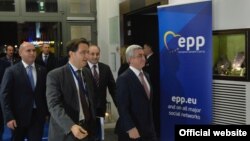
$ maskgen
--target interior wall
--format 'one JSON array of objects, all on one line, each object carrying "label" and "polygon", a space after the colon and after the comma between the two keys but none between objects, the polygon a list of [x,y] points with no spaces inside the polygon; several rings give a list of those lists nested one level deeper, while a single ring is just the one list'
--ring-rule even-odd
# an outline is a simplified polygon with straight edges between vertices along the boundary
[{"label": "interior wall", "polygon": [[212,0],[212,4],[213,20],[213,30],[232,29],[246,28],[250,28],[250,17],[249,19],[250,7],[249,9],[250,1],[248,0],[236,0],[238,1],[232,0]]},{"label": "interior wall", "polygon": [[[250,5],[250,1],[248,0],[236,0],[238,1],[232,0],[212,0],[213,23],[213,30],[220,30],[233,29],[246,28],[250,28],[250,18],[246,18],[249,17],[250,10],[249,5]],[[202,1],[206,1],[204,0],[169,0],[169,4],[174,4],[186,2]]]},{"label": "interior wall", "polygon": [[[119,6],[120,0],[107,0],[109,1],[103,0],[97,0],[97,30],[98,46],[100,46],[101,50],[101,54],[100,61],[110,66],[114,77],[116,80],[117,72],[117,71],[119,67],[120,58],[119,53],[117,49],[121,42],[116,40],[120,39],[119,28]],[[109,94],[107,95],[107,100],[111,102],[112,117],[114,121],[118,118],[118,115],[117,110],[113,103],[113,101]],[[118,36],[117,38],[113,36],[115,35]]]},{"label": "interior wall", "polygon": [[169,4],[173,4],[186,3],[194,2],[201,1],[209,1],[207,0],[169,0]]}]

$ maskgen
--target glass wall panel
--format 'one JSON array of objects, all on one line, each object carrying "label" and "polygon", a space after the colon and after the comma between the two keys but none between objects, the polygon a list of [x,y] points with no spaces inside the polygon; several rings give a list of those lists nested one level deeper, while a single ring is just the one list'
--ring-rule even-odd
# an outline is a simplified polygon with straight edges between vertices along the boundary
[{"label": "glass wall panel", "polygon": [[91,41],[91,26],[70,26],[70,30],[71,34],[69,35],[71,35],[71,39],[80,38],[84,38],[88,40],[89,41]]},{"label": "glass wall panel", "polygon": [[225,75],[240,76],[244,76],[245,74],[245,39],[246,41],[245,36],[244,34],[236,34],[232,35],[228,35],[214,36],[213,41],[214,39],[214,47],[219,51],[215,53],[219,55],[215,57],[218,58],[215,60],[216,64],[214,70],[214,74],[219,75]]},{"label": "glass wall panel", "polygon": [[90,0],[69,0],[69,4],[70,14],[81,14],[90,13]]},{"label": "glass wall panel", "polygon": [[57,0],[26,0],[26,12],[38,12],[42,13],[49,12],[57,12],[58,10],[58,4]]},{"label": "glass wall panel", "polygon": [[15,10],[15,0],[0,0],[0,11],[5,12],[14,12]]},{"label": "glass wall panel", "polygon": [[40,48],[41,44],[46,43],[50,44],[51,48],[51,52],[55,52],[61,47],[57,46],[60,45],[61,39],[61,37],[58,37],[58,33],[56,32],[60,32],[60,23],[56,22],[27,22],[25,23],[17,25],[19,26],[19,30],[18,37],[19,42],[28,41],[33,43],[37,49],[38,53],[40,50]]},{"label": "glass wall panel", "polygon": [[27,41],[33,43],[37,49],[38,52],[40,52],[40,45],[44,43],[49,43],[51,46],[51,51],[56,53],[57,55],[59,50],[60,51],[62,44],[61,45],[62,40],[61,33],[61,23],[59,22],[26,22],[22,23],[12,22],[0,22],[1,31],[0,50],[0,54],[4,53],[4,47],[7,45],[12,45],[16,47],[20,47],[19,46],[23,41]]},{"label": "glass wall panel", "polygon": [[213,39],[213,69],[213,73],[215,77],[227,79],[232,78],[242,78],[247,79],[247,72],[250,70],[247,70],[247,58],[248,34],[246,29],[246,31],[242,30],[230,30],[228,31],[218,31],[214,32]]}]

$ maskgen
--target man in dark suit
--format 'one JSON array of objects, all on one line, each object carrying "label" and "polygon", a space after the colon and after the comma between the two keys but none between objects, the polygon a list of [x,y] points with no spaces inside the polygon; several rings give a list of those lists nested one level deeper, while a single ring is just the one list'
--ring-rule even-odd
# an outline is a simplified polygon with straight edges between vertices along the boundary
[{"label": "man in dark suit", "polygon": [[6,55],[1,58],[1,59],[6,61],[10,63],[10,65],[13,65],[19,62],[21,60],[16,56],[15,55],[15,50],[14,46],[10,45],[7,45],[5,49],[6,53]]},{"label": "man in dark suit", "polygon": [[152,45],[149,43],[145,43],[143,47],[144,52],[146,59],[146,63],[143,69],[143,70],[149,74],[150,79],[152,83],[152,87],[154,95],[153,104],[153,115],[154,119],[155,127],[157,134],[158,137],[160,137],[160,75],[159,77],[160,71],[159,62],[159,58],[156,52],[155,54]]},{"label": "man in dark suit", "polygon": [[25,42],[20,45],[19,54],[23,60],[18,63],[6,69],[4,76],[2,81],[0,94],[1,96],[1,101],[4,118],[7,123],[7,127],[12,130],[12,141],[20,141],[26,138],[30,141],[37,141],[42,139],[43,131],[44,127],[45,119],[48,114],[48,111],[46,103],[45,91],[46,87],[46,72],[45,68],[34,63],[36,56],[36,50],[33,44]]},{"label": "man in dark suit", "polygon": [[[10,63],[6,61],[0,59],[0,90],[1,88],[1,84],[2,78],[4,74],[6,68],[10,66]],[[4,121],[2,111],[1,104],[0,106],[0,141],[2,141],[2,136],[4,132]]]},{"label": "man in dark suit", "polygon": [[118,141],[131,141],[136,139],[142,141],[156,141],[157,139],[154,126],[152,108],[152,101],[153,97],[151,84],[147,73],[143,72],[142,69],[144,66],[146,61],[144,55],[142,47],[138,45],[132,45],[127,48],[126,53],[126,59],[130,66],[125,72],[118,77],[117,82],[117,94],[116,92],[117,105],[119,114],[119,118],[117,122],[115,131],[118,135]]},{"label": "man in dark suit", "polygon": [[95,45],[91,45],[89,48],[88,61],[88,65],[87,67],[91,70],[94,82],[95,82],[96,89],[95,93],[96,92],[94,97],[96,106],[96,116],[100,117],[104,117],[106,112],[106,105],[107,101],[106,99],[107,93],[107,88],[115,104],[115,98],[116,84],[110,68],[109,66],[103,63],[99,62],[100,56],[100,49],[99,47]]},{"label": "man in dark suit", "polygon": [[44,43],[41,48],[42,48],[42,52],[38,55],[36,59],[36,63],[42,66],[46,67],[47,71],[48,72],[52,70],[56,67],[57,60],[53,53],[50,52],[50,45],[46,43]]},{"label": "man in dark suit", "polygon": [[[116,106],[115,98],[116,84],[112,74],[111,70],[109,66],[103,63],[99,62],[100,56],[100,48],[96,45],[91,45],[89,48],[88,60],[88,64],[87,67],[91,70],[93,79],[95,83],[95,90],[94,101],[95,105],[96,115],[98,118],[98,119],[103,118],[105,118],[105,116],[107,105],[106,107],[107,101],[106,99],[107,95],[107,88]],[[96,139],[97,141],[101,141],[101,136],[102,138],[101,131],[101,125],[99,120],[97,120],[97,130]]]},{"label": "man in dark suit", "polygon": [[78,140],[85,141],[93,141],[94,136],[95,132],[95,120],[94,109],[93,105],[92,96],[94,92],[93,83],[89,69],[85,68],[87,64],[87,56],[88,52],[89,44],[86,40],[80,39],[74,39],[66,45],[68,56],[69,54],[69,60],[67,64],[59,68],[53,70],[48,73],[47,78],[47,89],[46,94],[48,106],[51,115],[50,120],[49,133],[48,140],[53,141],[74,141]]}]

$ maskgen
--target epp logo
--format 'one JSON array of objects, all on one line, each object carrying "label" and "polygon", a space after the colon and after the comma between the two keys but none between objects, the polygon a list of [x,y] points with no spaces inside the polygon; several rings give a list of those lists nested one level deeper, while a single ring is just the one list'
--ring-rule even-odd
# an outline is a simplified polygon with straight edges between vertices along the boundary
[{"label": "epp logo", "polygon": [[[167,31],[166,33],[165,31],[164,38],[164,44],[167,50],[172,50],[168,45],[167,42],[167,38],[172,36],[172,38],[179,38],[178,41],[178,47],[182,48],[186,48],[186,51],[190,51],[191,48],[195,47],[196,52],[197,51],[201,50],[199,49],[205,45],[205,38],[203,36],[191,37],[193,36],[185,37],[187,38],[180,36],[182,35],[177,34],[172,31]],[[174,49],[174,50],[178,50],[178,48]]]}]

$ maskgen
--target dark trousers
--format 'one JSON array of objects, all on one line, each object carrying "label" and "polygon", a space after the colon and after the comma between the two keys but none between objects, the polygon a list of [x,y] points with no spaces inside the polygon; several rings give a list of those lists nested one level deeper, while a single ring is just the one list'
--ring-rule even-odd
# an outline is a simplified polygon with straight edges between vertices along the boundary
[{"label": "dark trousers", "polygon": [[91,127],[92,129],[91,124],[91,122],[87,121],[83,121],[85,120],[81,121],[77,124],[79,125],[88,132],[88,136],[80,141],[95,141],[94,133],[92,133]]},{"label": "dark trousers", "polygon": [[40,141],[42,140],[43,132],[44,127],[45,117],[43,118],[38,115],[37,110],[33,110],[32,115],[31,121],[29,125],[27,126],[18,126],[18,124],[16,129],[12,131],[12,136],[11,141],[24,141],[25,137],[26,139],[27,137],[28,141]]},{"label": "dark trousers", "polygon": [[95,141],[102,141],[102,128],[101,121],[101,117],[96,117],[96,124],[95,128],[96,126],[95,135]]}]

